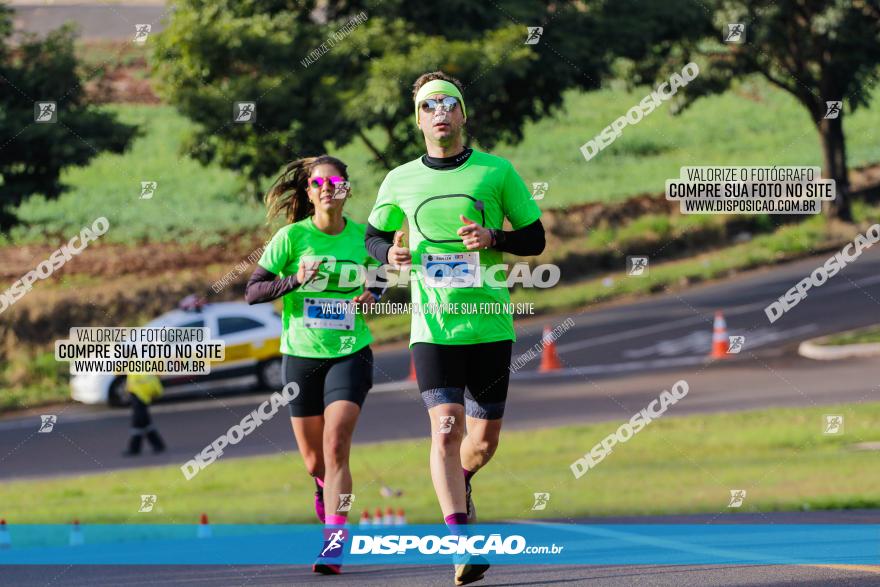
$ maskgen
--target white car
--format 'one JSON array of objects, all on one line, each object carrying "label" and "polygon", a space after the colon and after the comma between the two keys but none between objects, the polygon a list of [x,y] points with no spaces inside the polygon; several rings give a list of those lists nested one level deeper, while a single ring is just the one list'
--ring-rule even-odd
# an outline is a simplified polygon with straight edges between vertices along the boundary
[{"label": "white car", "polygon": [[[212,362],[209,375],[161,375],[166,394],[203,390],[229,384],[239,385],[255,379],[259,387],[275,391],[283,388],[279,344],[282,331],[281,317],[270,304],[249,305],[242,302],[223,302],[208,304],[199,304],[187,310],[179,309],[166,313],[144,326],[208,327],[212,340],[222,340],[225,344],[225,357],[223,362]],[[75,374],[71,378],[71,395],[74,400],[89,404],[107,403],[112,406],[123,406],[131,403],[125,388],[125,375],[106,373]]]}]

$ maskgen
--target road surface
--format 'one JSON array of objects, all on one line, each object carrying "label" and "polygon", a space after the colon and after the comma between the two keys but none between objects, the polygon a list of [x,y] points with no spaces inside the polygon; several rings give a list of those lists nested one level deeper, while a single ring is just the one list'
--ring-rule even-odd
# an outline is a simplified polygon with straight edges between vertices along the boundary
[{"label": "road surface", "polygon": [[[687,379],[693,393],[675,409],[675,416],[779,406],[809,406],[880,400],[880,364],[873,358],[828,363],[801,358],[795,353],[798,342],[811,337],[877,322],[880,315],[880,249],[875,247],[773,324],[769,324],[762,308],[823,262],[827,255],[743,275],[709,285],[634,302],[603,306],[521,324],[514,357],[539,342],[544,324],[556,325],[571,317],[576,325],[556,342],[564,369],[556,374],[537,374],[538,359],[530,362],[514,375],[504,426],[509,430],[626,419],[678,379]],[[105,471],[149,464],[181,464],[226,431],[264,400],[268,392],[228,394],[205,388],[206,399],[163,403],[153,409],[156,423],[166,437],[170,450],[159,458],[149,455],[133,460],[120,457],[129,430],[127,411],[70,404],[40,411],[59,416],[54,432],[38,435],[39,412],[0,421],[0,479]],[[427,419],[414,385],[406,380],[410,358],[404,345],[376,354],[375,390],[369,395],[354,442],[426,437]],[[287,418],[282,413],[226,452],[223,459],[296,450]],[[730,333],[746,336],[742,353],[724,361],[707,361],[714,310],[724,309]]]}]

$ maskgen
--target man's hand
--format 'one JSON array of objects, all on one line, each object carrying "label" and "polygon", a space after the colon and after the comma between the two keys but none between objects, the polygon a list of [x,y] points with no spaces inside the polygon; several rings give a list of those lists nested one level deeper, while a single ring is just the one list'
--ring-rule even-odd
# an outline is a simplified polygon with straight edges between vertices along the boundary
[{"label": "man's hand", "polygon": [[404,241],[405,235],[403,231],[396,231],[393,241],[393,245],[388,252],[388,263],[399,269],[410,266],[411,264],[411,254],[410,249],[406,247]]},{"label": "man's hand", "polygon": [[311,261],[301,260],[296,276],[297,280],[300,285],[304,285],[309,281],[314,278],[322,262],[323,261]]},{"label": "man's hand", "polygon": [[468,250],[487,249],[492,243],[492,236],[490,230],[477,224],[463,215],[460,215],[460,219],[465,225],[456,232],[461,238]]}]

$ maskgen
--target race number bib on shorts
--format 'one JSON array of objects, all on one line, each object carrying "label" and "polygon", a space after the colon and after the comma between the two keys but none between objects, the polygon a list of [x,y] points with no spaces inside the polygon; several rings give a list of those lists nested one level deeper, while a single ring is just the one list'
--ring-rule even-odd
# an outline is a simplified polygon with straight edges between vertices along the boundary
[{"label": "race number bib on shorts", "polygon": [[433,288],[458,288],[481,287],[480,260],[478,251],[467,253],[431,254],[422,254],[422,265],[424,269],[426,286]]},{"label": "race number bib on shorts", "polygon": [[305,328],[344,330],[353,330],[355,317],[351,300],[336,298],[305,298],[303,317]]}]

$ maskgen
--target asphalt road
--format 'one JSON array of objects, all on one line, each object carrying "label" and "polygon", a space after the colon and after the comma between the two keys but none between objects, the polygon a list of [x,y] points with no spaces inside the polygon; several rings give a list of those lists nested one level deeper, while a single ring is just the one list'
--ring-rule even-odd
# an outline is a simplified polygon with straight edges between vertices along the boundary
[{"label": "asphalt road", "polygon": [[[411,586],[436,587],[453,585],[453,569],[434,566],[347,567],[341,576],[331,577],[315,576],[309,569],[278,566],[175,566],[65,566],[5,567],[1,570],[9,584],[23,587],[52,585],[102,587],[159,585],[197,587],[232,586],[301,586],[356,585],[364,587]],[[874,587],[880,584],[880,575],[875,569],[807,566],[610,566],[542,566],[508,565],[492,567],[483,580],[473,583],[476,587],[500,586],[587,585],[594,587],[716,587],[755,586],[778,587],[796,585],[803,587]]]},{"label": "asphalt road", "polygon": [[[880,397],[880,367],[876,360],[866,359],[827,363],[800,358],[796,353],[797,342],[818,335],[878,322],[880,310],[880,250],[872,249],[770,326],[762,308],[820,264],[827,255],[740,276],[714,284],[634,302],[594,307],[584,312],[533,320],[520,326],[515,357],[539,341],[544,324],[556,325],[571,317],[576,325],[556,342],[564,369],[553,375],[537,374],[537,358],[513,376],[505,422],[508,430],[608,420],[624,420],[681,377],[687,380],[693,393],[675,409],[675,416],[776,406],[812,406],[844,402],[877,401]],[[152,464],[181,464],[239,421],[265,399],[267,393],[232,393],[206,389],[207,399],[165,402],[154,407],[154,419],[171,448],[165,455],[125,459],[120,456],[129,431],[126,411],[72,404],[41,411],[59,416],[53,433],[38,434],[39,415],[18,416],[0,421],[0,479],[94,472]],[[405,381],[409,364],[408,351],[402,347],[377,353],[375,380],[377,385],[369,397],[355,436],[355,443],[426,436],[428,422],[414,384]],[[264,424],[238,445],[228,448],[223,459],[296,450],[287,418],[283,414]],[[723,308],[731,334],[745,335],[744,351],[720,362],[707,360],[714,310]]]}]

